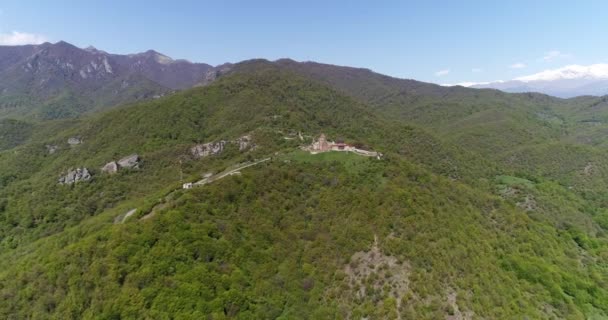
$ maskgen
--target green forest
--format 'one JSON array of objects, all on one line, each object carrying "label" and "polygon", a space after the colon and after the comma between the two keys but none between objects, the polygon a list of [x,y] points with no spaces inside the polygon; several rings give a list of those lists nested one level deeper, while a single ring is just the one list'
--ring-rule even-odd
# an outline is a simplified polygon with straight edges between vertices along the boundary
[{"label": "green forest", "polygon": [[[608,124],[590,126],[583,120],[604,119],[605,107],[589,116],[587,105],[606,105],[599,98],[559,99],[539,94],[509,94],[498,91],[439,86],[381,76],[368,70],[282,61],[253,60],[241,63],[211,84],[70,119],[42,120],[35,118],[4,119],[0,121],[0,289],[0,319],[608,319],[608,154],[602,134]],[[299,150],[321,134],[383,153],[381,159],[344,152],[313,154]],[[186,190],[181,186],[266,157],[270,160],[209,183]],[[135,153],[141,158],[139,167],[109,174],[100,170],[105,164]],[[222,151],[205,157],[192,156],[193,145],[228,140]],[[89,168],[91,180],[58,185],[58,179],[74,168]],[[230,142],[247,134],[254,144],[244,149]],[[71,137],[79,137],[81,144],[67,144]]]}]

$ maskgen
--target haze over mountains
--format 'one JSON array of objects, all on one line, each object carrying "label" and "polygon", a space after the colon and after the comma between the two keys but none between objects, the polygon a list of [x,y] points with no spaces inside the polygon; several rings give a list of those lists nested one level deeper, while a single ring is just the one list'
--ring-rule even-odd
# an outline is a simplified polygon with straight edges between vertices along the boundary
[{"label": "haze over mountains", "polygon": [[589,95],[600,96],[608,94],[608,64],[596,64],[588,66],[574,65],[570,65],[556,69],[548,70],[527,76],[519,77],[509,81],[498,81],[487,83],[471,84],[465,85],[474,88],[489,88],[498,89],[507,92],[537,92],[563,98],[570,98],[578,96]]}]

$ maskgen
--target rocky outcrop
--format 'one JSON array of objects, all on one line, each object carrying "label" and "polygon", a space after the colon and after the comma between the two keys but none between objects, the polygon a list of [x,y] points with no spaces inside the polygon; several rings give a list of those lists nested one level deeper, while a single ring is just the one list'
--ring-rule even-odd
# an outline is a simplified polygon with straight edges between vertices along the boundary
[{"label": "rocky outcrop", "polygon": [[584,175],[588,176],[592,176],[594,174],[595,168],[593,164],[591,163],[587,163],[588,164],[583,168]]},{"label": "rocky outcrop", "polygon": [[56,145],[47,145],[44,147],[46,147],[48,154],[53,154],[58,150],[58,146]]},{"label": "rocky outcrop", "polygon": [[196,145],[190,148],[190,153],[196,158],[202,158],[222,153],[228,143],[236,144],[241,152],[250,149],[255,148],[252,137],[249,135],[245,135],[233,140],[229,141],[221,140],[217,142],[212,142],[201,144]]},{"label": "rocky outcrop", "polygon": [[250,148],[253,148],[254,146],[252,139],[250,135],[245,135],[239,138],[234,141],[238,146],[239,147],[239,151],[244,151]]},{"label": "rocky outcrop", "polygon": [[227,141],[221,140],[221,141],[195,145],[195,146],[190,149],[191,154],[196,158],[201,158],[221,153],[224,149]]},{"label": "rocky outcrop", "polygon": [[137,169],[139,168],[140,158],[137,154],[132,154],[117,161],[117,163],[120,168],[133,169]]},{"label": "rocky outcrop", "polygon": [[525,197],[522,201],[516,203],[517,206],[526,211],[535,211],[537,207],[537,203],[533,195],[528,194]]},{"label": "rocky outcrop", "polygon": [[112,161],[108,163],[101,168],[101,171],[105,173],[113,174],[117,172],[118,172],[118,165],[116,161]]},{"label": "rocky outcrop", "polygon": [[[334,294],[338,297],[347,301],[354,305],[360,305],[367,304],[377,309],[390,310],[393,315],[390,319],[402,319],[400,314],[401,310],[401,305],[407,295],[412,296],[413,292],[410,289],[410,281],[409,279],[412,268],[408,263],[386,253],[378,247],[377,237],[374,235],[374,243],[370,250],[357,252],[350,258],[350,263],[346,264],[343,271],[345,275],[343,284],[331,289],[327,294]],[[386,300],[380,297],[391,297],[395,303],[391,304],[386,304]],[[345,318],[356,318],[349,315]]]},{"label": "rocky outcrop", "polygon": [[227,63],[222,65],[221,65],[207,71],[203,76],[203,78],[199,85],[207,85],[214,81],[218,78],[227,73],[232,69],[232,64]]},{"label": "rocky outcrop", "polygon": [[70,146],[74,146],[78,145],[82,143],[82,139],[79,137],[70,137],[67,141],[67,142]]},{"label": "rocky outcrop", "polygon": [[86,168],[77,168],[73,170],[68,170],[68,173],[64,176],[60,177],[58,181],[59,184],[71,184],[83,181],[89,181],[92,177],[88,169]]},{"label": "rocky outcrop", "polygon": [[119,171],[119,169],[139,169],[140,161],[141,160],[138,154],[133,154],[116,161],[112,161],[104,165],[101,169],[102,172],[110,174],[113,174]]}]

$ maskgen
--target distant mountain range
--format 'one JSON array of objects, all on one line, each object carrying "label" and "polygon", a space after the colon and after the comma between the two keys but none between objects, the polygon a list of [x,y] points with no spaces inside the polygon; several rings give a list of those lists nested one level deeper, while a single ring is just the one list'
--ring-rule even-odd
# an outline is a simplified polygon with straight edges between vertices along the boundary
[{"label": "distant mountain range", "polygon": [[[203,63],[194,63],[184,60],[175,60],[153,50],[140,53],[123,55],[109,53],[92,47],[80,48],[63,41],[55,43],[45,43],[38,45],[0,46],[0,118],[23,118],[46,119],[69,118],[123,104],[142,100],[158,98],[174,91],[207,84],[233,69],[233,65],[228,63],[216,67]],[[413,80],[399,79],[377,74],[365,69],[346,68],[309,62],[301,63],[285,59],[276,62],[298,72],[308,74],[324,82],[331,82],[360,98],[364,98],[373,104],[385,104],[388,96],[374,97],[373,88],[382,88],[395,94],[390,99],[404,100],[413,99],[419,95],[442,96],[446,94],[459,92],[458,87],[448,88]],[[462,85],[472,88],[491,88],[509,92],[538,92],[563,98],[585,95],[608,95],[608,63],[588,66],[573,65],[507,81],[499,81],[488,83],[470,83]],[[354,84],[362,84],[356,89]],[[364,81],[351,81],[356,78]]]},{"label": "distant mountain range", "polygon": [[13,115],[33,115],[40,118],[60,118],[73,116],[86,112],[123,103],[161,96],[172,91],[187,88],[213,80],[221,69],[230,68],[227,64],[218,68],[202,63],[194,63],[184,60],[176,60],[152,50],[141,53],[125,55],[111,54],[93,47],[80,48],[62,41],[54,44],[46,43],[39,45],[9,46],[0,46],[0,116]]},{"label": "distant mountain range", "polygon": [[[538,93],[508,93],[497,90],[451,87],[390,77],[365,69],[283,59],[275,61],[257,59],[219,67],[178,62],[154,52],[123,56],[61,44],[7,48],[0,60],[7,92],[22,99],[17,109],[24,118],[0,118],[0,299],[0,319],[204,319],[608,319],[608,96],[561,99]],[[311,154],[300,149],[321,134],[384,153],[381,160],[343,152]],[[147,99],[109,108],[115,100]],[[73,117],[77,119],[39,120],[29,117]],[[188,183],[205,178],[206,183],[190,189]],[[247,147],[226,141],[247,141]],[[179,63],[186,71],[174,71]]]},{"label": "distant mountain range", "polygon": [[599,96],[608,94],[608,64],[595,64],[590,66],[570,65],[562,68],[544,71],[533,75],[521,77],[508,81],[497,81],[488,83],[474,84],[468,86],[475,88],[493,88],[508,92],[537,92],[563,98],[569,98],[577,96],[590,95]]}]

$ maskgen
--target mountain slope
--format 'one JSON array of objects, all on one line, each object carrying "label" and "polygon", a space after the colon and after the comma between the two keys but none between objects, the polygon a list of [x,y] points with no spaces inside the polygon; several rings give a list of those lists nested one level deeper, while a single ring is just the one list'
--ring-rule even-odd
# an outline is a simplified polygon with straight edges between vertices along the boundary
[{"label": "mountain slope", "polygon": [[[279,318],[315,319],[354,316],[380,318],[413,317],[419,319],[438,319],[455,312],[490,318],[532,317],[537,318],[582,318],[584,314],[601,313],[606,296],[602,271],[589,262],[579,263],[580,249],[568,233],[556,231],[495,198],[423,172],[404,163],[363,163],[353,169],[339,161],[322,163],[275,163],[191,192],[178,193],[167,207],[153,218],[145,221],[132,220],[123,225],[111,225],[112,216],[129,207],[119,208],[39,244],[40,248],[20,257],[10,256],[13,266],[0,272],[4,284],[1,294],[15,303],[2,305],[1,314],[25,317],[44,317],[50,313],[61,318],[82,317],[160,318],[170,316],[258,319]],[[395,297],[385,285],[404,286]],[[367,272],[372,270],[369,276],[357,276],[349,271]],[[68,246],[61,245],[70,239],[81,239]],[[364,296],[355,294],[361,286],[366,288]],[[364,262],[357,260],[358,256],[375,258]],[[16,290],[31,292],[22,298]],[[386,265],[393,258],[397,265]]]},{"label": "mountain slope", "polygon": [[[5,181],[4,188],[0,190],[7,198],[16,194],[13,204],[5,207],[6,217],[4,240],[12,243],[7,234],[28,238],[28,234],[48,234],[47,227],[56,232],[62,225],[78,222],[86,211],[96,213],[115,202],[107,197],[92,196],[96,193],[119,194],[126,189],[112,191],[110,185],[91,183],[85,188],[90,195],[86,198],[70,190],[53,188],[60,174],[71,168],[87,167],[102,180],[107,179],[99,170],[106,162],[135,152],[150,161],[150,167],[126,176],[130,183],[141,182],[129,191],[136,197],[167,185],[179,183],[175,168],[181,156],[190,157],[188,149],[197,143],[233,139],[258,130],[261,139],[269,144],[258,143],[258,154],[269,148],[266,152],[285,146],[297,146],[283,137],[294,132],[302,132],[310,136],[323,132],[392,152],[428,167],[441,174],[460,179],[475,179],[475,173],[491,171],[491,166],[480,169],[470,163],[485,163],[483,159],[467,152],[444,144],[423,130],[384,120],[368,111],[365,106],[328,88],[266,63],[258,64],[247,63],[240,67],[242,71],[221,79],[209,87],[193,89],[164,98],[115,110],[70,123],[53,135],[44,137],[16,149],[0,154],[0,162],[3,168],[0,181]],[[61,219],[40,220],[44,211],[29,207],[38,203],[47,203],[51,198],[57,205],[54,214],[61,215]],[[199,161],[186,161],[187,170],[201,170]],[[79,137],[84,143],[71,147],[66,143],[70,137]],[[77,201],[79,216],[74,215],[73,208],[64,205],[65,201]],[[59,151],[49,154],[47,146],[56,146]],[[31,195],[22,188],[40,190]]]},{"label": "mountain slope", "polygon": [[[284,66],[262,61],[251,61],[233,67],[233,71],[207,86],[65,122],[44,136],[33,136],[25,144],[0,153],[0,296],[10,304],[0,304],[2,318],[169,318],[256,319],[395,318],[435,319],[452,317],[506,319],[527,317],[541,319],[581,319],[608,315],[607,228],[606,210],[546,175],[523,169],[518,171],[486,157],[487,144],[470,151],[443,135],[429,134],[442,119],[428,114],[424,129],[380,109],[382,105],[364,102]],[[294,140],[298,132],[311,137],[323,132],[334,138],[359,143],[385,154],[382,160],[341,153],[311,155],[298,150],[299,145],[311,142]],[[189,151],[197,143],[234,139],[250,133],[257,147],[247,152],[230,143],[221,154],[196,160]],[[202,174],[220,172],[238,163],[272,156],[272,160],[193,190],[181,190],[181,182],[199,180]],[[133,153],[141,157],[140,168],[106,175],[99,170],[104,164]],[[68,186],[57,184],[57,178],[70,168],[89,167],[94,179]],[[463,126],[474,118],[455,111]],[[70,146],[66,140],[77,136],[82,143]],[[521,114],[517,112],[492,115],[498,118]],[[50,155],[46,145],[56,145],[59,149]],[[488,110],[473,108],[475,114],[487,115]],[[137,210],[131,218],[122,219],[132,208]],[[506,152],[515,148],[502,145]]]},{"label": "mountain slope", "polygon": [[[367,104],[377,112],[389,118],[429,130],[445,144],[454,145],[477,154],[493,162],[502,170],[521,175],[542,176],[557,181],[567,187],[575,186],[590,199],[603,199],[608,186],[604,177],[608,176],[605,159],[608,154],[603,146],[608,123],[605,116],[605,97],[582,97],[571,99],[560,99],[536,93],[510,94],[495,90],[458,87],[445,87],[413,80],[398,79],[375,73],[369,70],[321,64],[312,62],[300,63],[290,60],[280,60],[277,64],[307,77],[324,83]],[[592,175],[586,167],[595,167]],[[539,149],[546,151],[541,153],[534,151]],[[581,187],[586,185],[594,185],[594,187]]]},{"label": "mountain slope", "polygon": [[188,88],[204,81],[214,73],[212,65],[193,63],[182,60],[175,60],[151,50],[140,54],[126,55],[111,54],[93,48],[81,49],[65,42],[60,42],[53,44],[30,45],[13,47],[0,46],[0,117],[27,115],[45,119],[73,117],[82,113],[127,102],[153,98],[175,90]]}]

